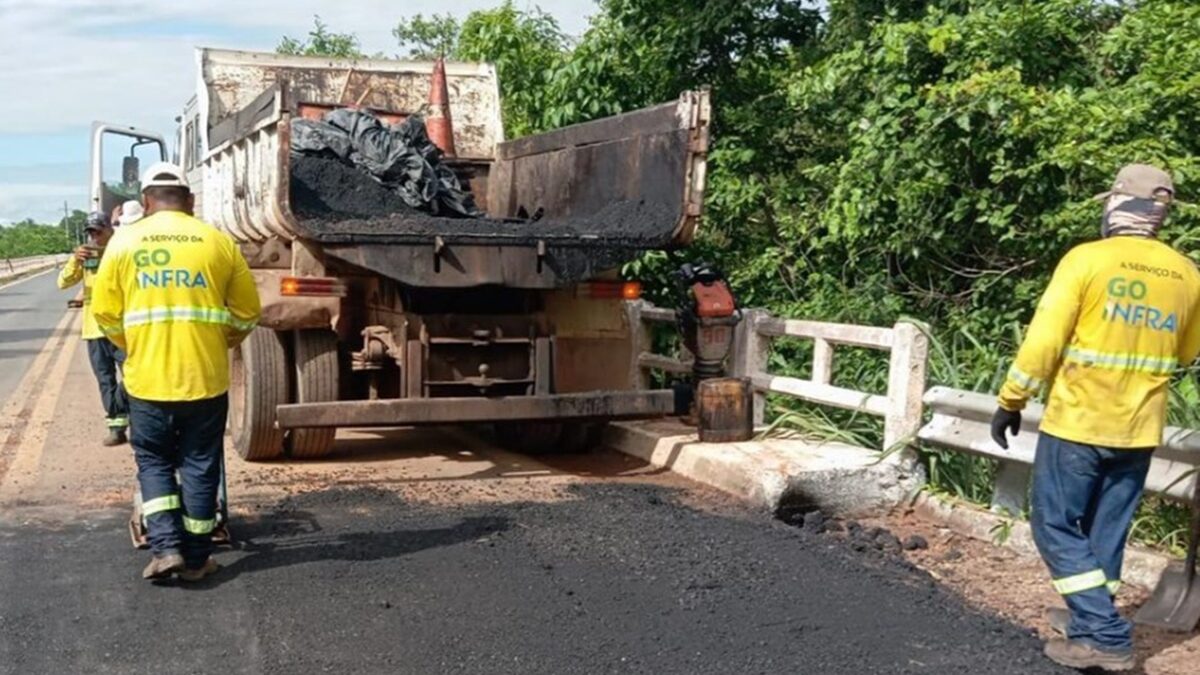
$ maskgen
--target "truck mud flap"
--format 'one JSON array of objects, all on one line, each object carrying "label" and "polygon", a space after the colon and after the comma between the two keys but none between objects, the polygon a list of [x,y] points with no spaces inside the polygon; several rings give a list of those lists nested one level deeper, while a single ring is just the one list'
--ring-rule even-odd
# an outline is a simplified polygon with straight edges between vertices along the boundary
[{"label": "truck mud flap", "polygon": [[439,425],[528,420],[608,420],[656,418],[686,413],[690,400],[684,391],[666,390],[575,393],[557,395],[484,398],[435,398],[329,402],[281,405],[277,407],[277,422],[283,428],[344,427]]}]

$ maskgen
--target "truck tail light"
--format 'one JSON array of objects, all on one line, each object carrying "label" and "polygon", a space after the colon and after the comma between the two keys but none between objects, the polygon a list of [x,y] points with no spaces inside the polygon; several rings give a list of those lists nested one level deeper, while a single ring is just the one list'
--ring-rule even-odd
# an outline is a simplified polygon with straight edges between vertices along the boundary
[{"label": "truck tail light", "polygon": [[642,291],[642,283],[635,281],[592,281],[580,284],[580,295],[594,299],[612,299],[635,300],[640,299]]},{"label": "truck tail light", "polygon": [[344,297],[346,293],[346,288],[343,282],[335,278],[313,277],[293,277],[289,276],[281,278],[280,287],[280,293],[284,296]]}]

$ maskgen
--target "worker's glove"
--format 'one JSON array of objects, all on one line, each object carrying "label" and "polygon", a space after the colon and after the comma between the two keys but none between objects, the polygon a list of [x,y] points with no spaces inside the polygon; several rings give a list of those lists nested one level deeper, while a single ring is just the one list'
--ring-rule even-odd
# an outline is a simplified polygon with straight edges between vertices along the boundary
[{"label": "worker's glove", "polygon": [[998,406],[991,423],[991,435],[994,441],[1002,448],[1006,450],[1010,447],[1008,441],[1005,431],[1011,432],[1011,436],[1016,436],[1019,432],[1022,416],[1020,411],[1010,411]]}]

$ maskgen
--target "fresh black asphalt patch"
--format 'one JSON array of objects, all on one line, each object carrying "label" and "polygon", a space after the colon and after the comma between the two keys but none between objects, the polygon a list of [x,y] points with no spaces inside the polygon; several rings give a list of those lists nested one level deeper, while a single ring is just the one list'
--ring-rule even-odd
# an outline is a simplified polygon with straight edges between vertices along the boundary
[{"label": "fresh black asphalt patch", "polygon": [[145,583],[138,575],[147,555],[130,549],[121,514],[85,515],[83,522],[60,529],[0,524],[0,672],[9,673],[497,673],[971,673],[1066,673],[1041,657],[1039,642],[1025,630],[972,609],[895,556],[854,552],[842,541],[749,513],[712,513],[681,505],[672,491],[647,485],[584,484],[573,487],[573,499],[558,502],[443,506],[406,503],[393,493],[371,489],[335,490],[290,498],[234,523],[241,547],[218,555],[225,569],[198,587]]}]

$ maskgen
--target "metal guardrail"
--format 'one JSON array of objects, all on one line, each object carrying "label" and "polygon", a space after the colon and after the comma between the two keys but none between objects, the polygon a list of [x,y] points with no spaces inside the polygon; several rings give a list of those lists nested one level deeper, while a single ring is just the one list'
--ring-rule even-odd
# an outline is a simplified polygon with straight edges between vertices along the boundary
[{"label": "metal guardrail", "polygon": [[[763,310],[746,309],[738,326],[730,361],[732,375],[750,379],[755,394],[754,411],[756,424],[763,424],[767,393],[789,396],[819,404],[884,417],[884,450],[915,441],[922,416],[922,396],[925,387],[928,344],[926,336],[913,324],[899,323],[891,328],[884,328],[784,319],[772,316]],[[691,359],[656,354],[651,351],[650,324],[675,322],[675,311],[636,301],[628,306],[631,326],[635,327],[633,381],[638,386],[648,386],[647,371],[654,370],[682,374],[691,372]],[[890,351],[890,366],[887,392],[881,394],[854,390],[832,384],[835,349],[838,345]],[[807,339],[813,342],[813,359],[810,379],[778,375],[768,372],[768,362],[773,340],[782,338]]]},{"label": "metal guardrail", "polygon": [[[992,503],[992,510],[1020,514],[1026,509],[1032,467],[1043,406],[1030,403],[1023,413],[1021,432],[1010,440],[1010,450],[1001,449],[990,437],[990,421],[996,408],[996,400],[993,395],[934,386],[923,398],[933,413],[931,419],[919,432],[920,440],[927,443],[998,460],[999,464]],[[1146,491],[1171,499],[1186,500],[1190,497],[1196,479],[1192,473],[1200,466],[1200,430],[1167,427],[1164,433],[1164,444],[1156,451],[1146,483]]]}]

